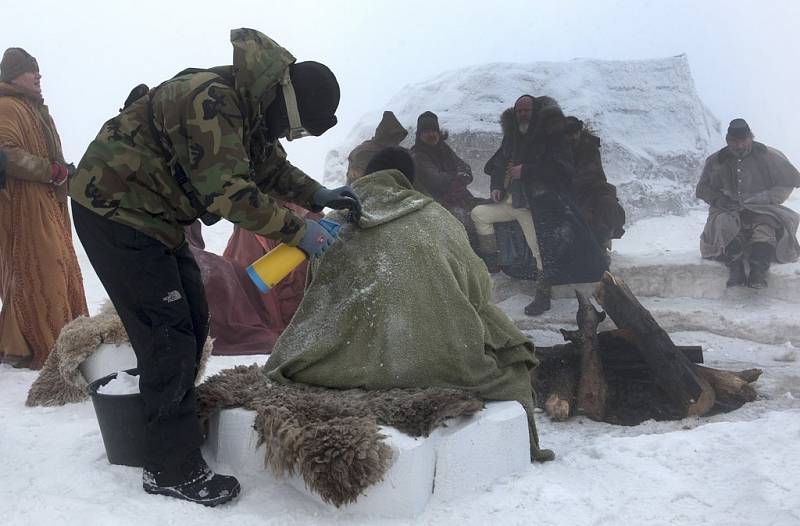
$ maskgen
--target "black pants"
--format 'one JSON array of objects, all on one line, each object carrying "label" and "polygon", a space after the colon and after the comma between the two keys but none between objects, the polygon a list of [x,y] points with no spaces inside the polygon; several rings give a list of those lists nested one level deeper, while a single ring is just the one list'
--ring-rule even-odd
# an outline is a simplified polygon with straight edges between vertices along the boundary
[{"label": "black pants", "polygon": [[90,261],[115,307],[126,330],[137,358],[140,377],[140,390],[144,400],[146,415],[146,451],[145,468],[157,475],[160,484],[172,484],[181,480],[182,465],[190,453],[201,444],[201,433],[196,411],[194,385],[197,368],[208,332],[208,307],[199,269],[186,243],[172,251],[158,241],[132,228],[109,220],[73,202],[72,206],[75,228]]}]

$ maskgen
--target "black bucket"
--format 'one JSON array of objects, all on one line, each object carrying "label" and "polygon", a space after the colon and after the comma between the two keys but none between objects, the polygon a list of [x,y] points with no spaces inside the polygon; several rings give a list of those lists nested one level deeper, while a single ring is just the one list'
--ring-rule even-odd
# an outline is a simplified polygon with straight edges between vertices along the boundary
[{"label": "black bucket", "polygon": [[[140,393],[124,395],[106,395],[96,392],[100,387],[108,383],[118,376],[116,372],[89,383],[89,391],[94,407],[109,462],[116,465],[143,467],[144,461],[145,433],[145,424],[144,403]],[[138,375],[138,369],[134,368],[123,372],[133,375]]]}]

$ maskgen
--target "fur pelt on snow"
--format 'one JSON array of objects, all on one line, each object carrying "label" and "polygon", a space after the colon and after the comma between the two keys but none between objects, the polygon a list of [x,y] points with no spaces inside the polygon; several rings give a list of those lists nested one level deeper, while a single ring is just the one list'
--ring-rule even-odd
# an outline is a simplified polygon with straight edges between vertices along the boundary
[{"label": "fur pelt on snow", "polygon": [[207,380],[197,388],[198,407],[201,417],[209,417],[215,410],[236,407],[257,411],[256,424],[260,444],[266,444],[265,464],[278,476],[297,473],[302,476],[308,488],[320,495],[323,500],[338,506],[355,501],[364,489],[380,481],[391,464],[392,449],[384,443],[378,425],[387,425],[413,436],[425,436],[449,418],[473,414],[483,408],[483,401],[473,394],[460,390],[439,388],[417,389],[397,389],[370,391],[355,389],[341,390],[307,386],[275,384],[267,380],[262,367],[251,365],[227,369]]},{"label": "fur pelt on snow", "polygon": [[[88,398],[87,383],[78,367],[87,359],[103,344],[121,344],[128,343],[129,339],[120,319],[111,303],[107,302],[95,317],[82,316],[67,324],[61,331],[53,349],[38,376],[30,388],[26,402],[26,406],[55,406],[84,401]],[[207,339],[203,354],[196,378],[201,378],[209,355],[213,346],[212,341]]]}]

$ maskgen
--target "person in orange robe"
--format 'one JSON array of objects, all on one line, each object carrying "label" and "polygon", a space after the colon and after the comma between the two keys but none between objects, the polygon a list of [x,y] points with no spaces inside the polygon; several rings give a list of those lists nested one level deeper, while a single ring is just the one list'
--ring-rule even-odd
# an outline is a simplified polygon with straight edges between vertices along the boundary
[{"label": "person in orange robe", "polygon": [[0,192],[0,299],[2,306],[0,313],[0,361],[19,367],[41,368],[63,326],[81,315],[88,315],[80,269],[72,242],[70,221],[68,216],[66,187],[69,171],[64,159],[59,135],[42,97],[38,62],[22,48],[8,48],[0,63],[0,147],[7,158],[4,187]]}]

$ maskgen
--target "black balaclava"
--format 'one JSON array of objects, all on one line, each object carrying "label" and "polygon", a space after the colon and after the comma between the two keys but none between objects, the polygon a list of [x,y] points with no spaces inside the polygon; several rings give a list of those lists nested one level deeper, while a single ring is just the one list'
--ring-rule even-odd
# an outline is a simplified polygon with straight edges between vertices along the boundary
[{"label": "black balaclava", "polygon": [[[332,127],[337,123],[335,112],[338,107],[340,96],[339,86],[335,76],[325,65],[315,62],[308,61],[289,65],[289,73],[296,100],[301,123],[303,127],[312,135],[319,136]],[[289,121],[283,87],[278,87],[275,98],[265,110],[264,120],[268,131],[267,137],[271,142],[284,137],[289,129]]]},{"label": "black balaclava", "polygon": [[290,66],[290,77],[295,91],[301,123],[306,130],[313,135],[319,136],[336,124],[337,120],[335,115],[340,99],[340,91],[337,79],[327,66],[313,61],[298,62]]}]

